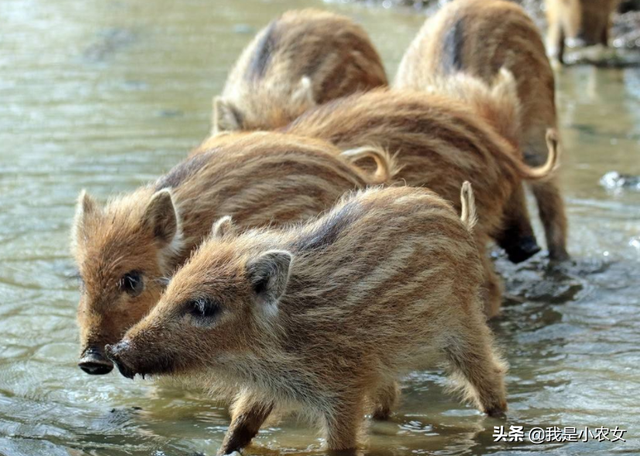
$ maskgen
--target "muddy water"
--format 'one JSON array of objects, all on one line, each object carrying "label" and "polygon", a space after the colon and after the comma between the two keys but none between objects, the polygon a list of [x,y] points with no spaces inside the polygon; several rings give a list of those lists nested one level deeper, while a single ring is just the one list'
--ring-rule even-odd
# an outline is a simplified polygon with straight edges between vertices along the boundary
[{"label": "muddy water", "polygon": [[[251,35],[274,15],[301,3],[293,1],[186,0],[182,1],[14,0],[0,2],[0,455],[168,455],[215,454],[228,424],[227,408],[196,391],[162,388],[140,381],[131,382],[113,373],[105,377],[89,377],[76,367],[78,348],[74,315],[78,294],[67,246],[75,196],[84,187],[101,198],[132,189],[169,169],[207,134],[211,96],[220,90],[227,70]],[[563,159],[563,178],[571,224],[571,250],[577,262],[564,268],[550,268],[542,257],[515,268],[498,259],[509,289],[504,314],[493,326],[512,368],[508,379],[511,409],[507,423],[487,419],[443,393],[446,382],[441,372],[417,372],[406,379],[403,404],[390,422],[373,424],[364,454],[640,454],[640,348],[640,192],[601,188],[599,178],[610,170],[640,175],[640,71],[572,68],[559,75],[559,101],[566,152]],[[391,75],[422,18],[398,11],[332,3],[323,6],[348,14],[364,24],[381,50]],[[627,442],[549,443],[493,442],[494,425],[540,426],[625,428]],[[311,428],[290,418],[265,428],[248,453],[318,453],[321,443]]]}]

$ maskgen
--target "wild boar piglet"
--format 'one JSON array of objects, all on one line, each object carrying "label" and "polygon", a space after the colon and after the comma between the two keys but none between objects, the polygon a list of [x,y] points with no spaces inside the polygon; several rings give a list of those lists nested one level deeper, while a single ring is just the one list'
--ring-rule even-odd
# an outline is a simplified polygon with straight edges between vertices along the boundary
[{"label": "wild boar piglet", "polygon": [[565,47],[567,43],[573,47],[590,46],[600,44],[606,47],[608,45],[612,14],[620,3],[620,0],[545,0],[546,12],[548,22],[547,37],[547,52],[552,57],[563,63]]},{"label": "wild boar piglet", "polygon": [[287,124],[311,107],[355,92],[388,85],[382,61],[364,29],[347,17],[325,11],[306,9],[295,11],[288,11],[261,30],[243,52],[229,75],[221,95],[214,98],[213,121],[212,133],[231,130],[271,130]]},{"label": "wild boar piglet", "polygon": [[[538,28],[521,6],[505,0],[458,0],[447,4],[427,20],[403,56],[393,86],[400,89],[431,90],[456,96],[473,105],[480,115],[520,152],[530,166],[541,166],[547,158],[546,131],[557,127],[554,76]],[[551,175],[547,180],[530,183],[545,231],[550,258],[554,260],[567,260],[567,224],[564,203],[557,179]],[[505,212],[504,224],[505,230],[497,241],[507,252],[511,260],[517,262],[527,258],[538,250],[528,217],[518,210],[518,202],[514,201]],[[491,109],[486,97],[468,96],[470,87],[478,84],[474,79],[491,87],[487,94],[502,101],[496,109]]]},{"label": "wild boar piglet", "polygon": [[[257,432],[266,410],[297,405],[320,419],[329,450],[355,449],[367,402],[388,399],[398,377],[442,360],[459,381],[468,399],[490,416],[501,416],[507,408],[503,378],[506,367],[494,349],[492,335],[486,324],[478,294],[484,273],[471,230],[475,217],[469,208],[470,187],[464,186],[463,221],[447,202],[429,190],[407,187],[377,188],[353,194],[315,221],[280,230],[259,229],[235,234],[228,220],[222,220],[185,266],[176,273],[159,303],[146,318],[129,330],[119,344],[107,347],[107,353],[125,377],[140,375],[210,376],[220,383],[244,389],[251,399],[235,407],[231,430],[244,422],[248,434]],[[226,453],[240,446],[224,447]]]},{"label": "wild boar piglet", "polygon": [[[392,163],[381,149],[363,148],[343,152],[323,141],[274,133],[234,133],[211,139],[168,173],[157,180],[128,194],[114,198],[104,207],[83,191],[79,199],[73,231],[73,251],[82,281],[78,314],[81,348],[80,367],[89,374],[107,374],[114,366],[104,355],[104,345],[116,342],[156,304],[169,278],[210,231],[213,221],[226,214],[232,215],[240,227],[251,227],[284,224],[306,220],[332,207],[341,196],[350,191],[385,182]],[[378,163],[378,171],[371,176],[350,163],[368,156]]]},{"label": "wild boar piglet", "polygon": [[[523,224],[529,221],[522,182],[545,179],[551,175],[558,161],[556,131],[551,128],[546,136],[549,151],[545,165],[535,168],[527,165],[518,149],[505,138],[481,113],[486,110],[501,118],[517,115],[517,102],[512,78],[500,83],[498,88],[487,85],[481,80],[468,76],[471,83],[457,84],[456,88],[464,92],[464,98],[446,93],[427,91],[377,89],[336,100],[308,111],[282,131],[292,134],[324,139],[342,148],[355,147],[363,143],[380,144],[396,157],[399,167],[393,181],[414,186],[426,186],[448,201],[459,211],[459,190],[464,181],[471,182],[481,216],[474,234],[478,239],[478,247],[484,251],[490,239],[502,242],[513,261],[523,261],[540,250],[534,239],[530,239],[534,248],[523,248],[522,238],[505,239],[510,227],[504,223],[512,212],[516,212]],[[486,284],[483,290],[486,313],[490,318],[498,314],[501,303],[501,286],[490,261],[485,259]]]}]

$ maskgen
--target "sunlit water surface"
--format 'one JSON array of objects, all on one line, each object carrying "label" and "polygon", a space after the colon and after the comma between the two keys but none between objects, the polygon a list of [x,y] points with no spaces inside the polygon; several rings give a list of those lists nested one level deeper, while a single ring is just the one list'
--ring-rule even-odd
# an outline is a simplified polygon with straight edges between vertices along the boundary
[{"label": "sunlit water surface", "polygon": [[[195,391],[160,388],[149,382],[127,380],[114,373],[105,377],[89,377],[76,367],[78,348],[75,309],[79,295],[67,244],[75,199],[82,187],[101,198],[137,187],[169,169],[208,133],[211,96],[221,90],[227,70],[253,34],[276,14],[302,4],[293,0],[183,0],[179,2],[132,0],[13,0],[0,2],[0,455],[168,455],[215,454],[229,421],[226,407]],[[546,454],[640,454],[640,312],[640,192],[604,190],[597,182],[608,170],[640,175],[640,71],[582,68],[569,69],[559,76],[559,108],[565,149],[562,174],[571,225],[571,248],[576,264],[560,269],[549,268],[543,256],[515,268],[498,259],[509,289],[502,317],[492,324],[511,366],[508,379],[510,411],[507,423],[488,419],[443,392],[447,379],[439,372],[416,372],[405,381],[403,404],[390,422],[372,424],[363,452],[371,455]],[[366,26],[393,76],[401,55],[424,18],[406,12],[314,1],[304,2],[345,13]],[[626,442],[551,443],[493,442],[494,425],[626,428]],[[264,429],[247,453],[319,453],[322,442],[311,427],[290,418]]]}]

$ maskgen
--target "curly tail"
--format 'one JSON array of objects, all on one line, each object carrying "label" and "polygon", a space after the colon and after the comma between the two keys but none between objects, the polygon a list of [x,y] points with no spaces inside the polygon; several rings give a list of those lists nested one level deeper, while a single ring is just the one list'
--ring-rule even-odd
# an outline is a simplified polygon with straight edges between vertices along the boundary
[{"label": "curly tail", "polygon": [[548,151],[548,156],[545,164],[536,168],[531,168],[521,161],[519,163],[518,170],[522,178],[526,180],[542,180],[551,176],[558,166],[559,162],[558,134],[556,129],[548,128],[546,134],[546,140]]},{"label": "curly tail", "polygon": [[470,182],[466,181],[462,184],[461,193],[461,220],[470,233],[472,231],[477,222],[477,216],[474,193]]},{"label": "curly tail", "polygon": [[349,163],[354,164],[359,161],[365,159],[371,159],[375,162],[376,166],[375,172],[372,173],[371,180],[372,185],[388,184],[397,173],[399,169],[396,163],[395,157],[391,156],[387,151],[380,147],[372,146],[365,146],[344,151],[340,155],[346,159]]}]

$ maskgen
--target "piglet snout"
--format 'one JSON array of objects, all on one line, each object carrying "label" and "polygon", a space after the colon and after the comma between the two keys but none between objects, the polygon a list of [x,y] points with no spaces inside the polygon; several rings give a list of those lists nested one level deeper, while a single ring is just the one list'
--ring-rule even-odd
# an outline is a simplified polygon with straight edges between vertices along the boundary
[{"label": "piglet snout", "polygon": [[78,364],[79,367],[85,372],[91,375],[101,375],[108,374],[113,369],[113,365],[111,361],[107,359],[101,351],[95,347],[91,347],[85,350]]},{"label": "piglet snout", "polygon": [[114,345],[107,345],[105,348],[105,352],[108,358],[115,364],[119,371],[124,377],[128,378],[133,379],[136,373],[131,367],[126,364],[124,357],[127,351],[131,349],[131,344],[129,340],[124,340]]}]

